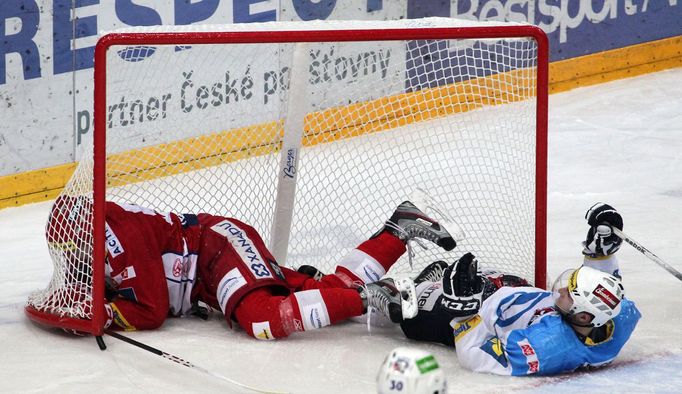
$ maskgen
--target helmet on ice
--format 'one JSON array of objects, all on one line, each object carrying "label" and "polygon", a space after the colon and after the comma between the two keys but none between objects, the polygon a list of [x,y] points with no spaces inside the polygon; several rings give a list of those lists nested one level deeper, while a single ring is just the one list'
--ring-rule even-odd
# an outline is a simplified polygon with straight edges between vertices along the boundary
[{"label": "helmet on ice", "polygon": [[446,379],[434,356],[427,352],[419,349],[400,347],[391,351],[384,361],[377,376],[377,389],[380,394],[396,393],[405,394],[443,394],[447,393]]},{"label": "helmet on ice", "polygon": [[46,238],[48,243],[49,251],[55,264],[55,269],[65,270],[59,275],[69,275],[76,278],[76,281],[82,281],[91,275],[91,259],[93,235],[92,230],[92,200],[85,196],[71,196],[61,195],[56,200],[52,207],[45,231]]},{"label": "helmet on ice", "polygon": [[84,240],[91,238],[92,228],[92,203],[90,199],[84,196],[71,197],[73,196],[60,195],[55,201],[52,207],[45,230],[47,240],[51,247],[66,250],[70,250],[83,247]]}]

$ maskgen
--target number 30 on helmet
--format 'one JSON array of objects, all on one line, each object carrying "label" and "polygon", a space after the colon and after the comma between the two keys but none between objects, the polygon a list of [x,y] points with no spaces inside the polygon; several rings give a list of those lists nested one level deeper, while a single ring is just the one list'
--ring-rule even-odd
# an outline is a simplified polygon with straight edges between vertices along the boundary
[{"label": "number 30 on helmet", "polygon": [[393,394],[397,393],[412,394],[445,394],[447,390],[446,380],[443,372],[433,355],[425,351],[412,348],[400,347],[391,351],[384,361],[377,376],[377,388],[379,394]]}]

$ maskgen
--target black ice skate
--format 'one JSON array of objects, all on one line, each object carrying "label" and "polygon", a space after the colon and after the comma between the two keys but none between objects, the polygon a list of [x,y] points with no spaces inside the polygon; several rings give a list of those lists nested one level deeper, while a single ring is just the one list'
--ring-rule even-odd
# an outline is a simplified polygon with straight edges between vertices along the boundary
[{"label": "black ice skate", "polygon": [[417,312],[415,285],[408,280],[399,280],[397,284],[392,278],[387,278],[376,282],[365,284],[358,289],[366,312],[369,306],[375,308],[388,317],[395,323],[399,323],[406,319],[414,317]]},{"label": "black ice skate", "polygon": [[448,267],[448,263],[441,260],[432,263],[425,267],[414,279],[415,286],[427,281],[430,282],[438,282],[442,279],[444,270]]},{"label": "black ice skate", "polygon": [[456,242],[449,232],[436,221],[425,214],[410,201],[405,201],[398,206],[391,217],[385,224],[384,229],[406,242],[414,238],[419,238],[428,240],[449,251],[455,248]]}]

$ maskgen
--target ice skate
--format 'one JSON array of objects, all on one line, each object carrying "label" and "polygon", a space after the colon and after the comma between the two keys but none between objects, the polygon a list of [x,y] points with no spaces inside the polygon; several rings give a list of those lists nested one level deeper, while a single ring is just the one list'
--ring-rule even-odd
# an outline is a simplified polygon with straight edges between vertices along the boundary
[{"label": "ice skate", "polygon": [[414,279],[415,286],[427,281],[430,282],[438,282],[442,279],[444,270],[448,267],[449,264],[441,260],[432,263],[425,267]]},{"label": "ice skate", "polygon": [[432,242],[443,248],[444,250],[449,251],[455,248],[456,242],[449,232],[436,221],[428,216],[408,200],[398,206],[391,217],[386,223],[384,229],[390,232],[402,240],[406,242],[414,238],[421,238]]},{"label": "ice skate", "polygon": [[387,278],[376,282],[366,284],[359,288],[360,295],[365,309],[372,307],[378,310],[390,319],[393,323],[399,323],[406,319],[414,317],[417,313],[416,296],[414,285],[409,279],[402,279],[395,281],[391,278]]}]

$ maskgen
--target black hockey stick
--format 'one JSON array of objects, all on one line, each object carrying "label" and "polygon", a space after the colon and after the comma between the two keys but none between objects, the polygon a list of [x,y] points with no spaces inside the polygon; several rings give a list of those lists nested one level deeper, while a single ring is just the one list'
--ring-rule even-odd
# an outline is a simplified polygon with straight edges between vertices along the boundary
[{"label": "black hockey stick", "polygon": [[106,334],[127,343],[135,346],[171,361],[189,368],[197,370],[200,372],[230,383],[239,387],[247,389],[255,392],[275,394],[284,394],[284,392],[265,390],[256,388],[243,384],[219,374],[208,370],[181,358],[170,354],[155,348],[122,335],[115,331],[111,330],[103,330]]},{"label": "black hockey stick", "polygon": [[677,279],[682,280],[682,274],[674,268],[665,262],[653,253],[617,228],[613,227],[612,229],[615,234],[651,260],[666,270],[677,278]]}]

